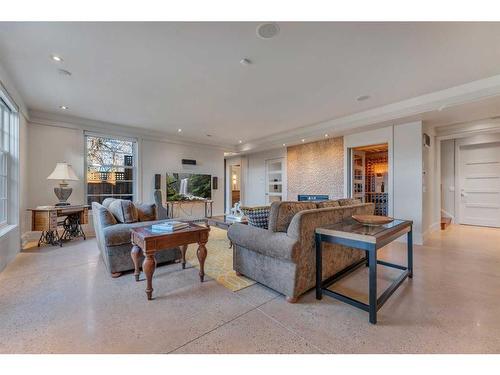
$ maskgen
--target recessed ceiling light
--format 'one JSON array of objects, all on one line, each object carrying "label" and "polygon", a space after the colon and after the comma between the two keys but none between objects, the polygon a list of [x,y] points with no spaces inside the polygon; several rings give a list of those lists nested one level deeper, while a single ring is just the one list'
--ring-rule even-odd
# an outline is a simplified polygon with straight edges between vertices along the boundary
[{"label": "recessed ceiling light", "polygon": [[240,64],[246,66],[250,65],[251,63],[252,65],[252,61],[250,59],[246,58],[242,58],[240,61]]},{"label": "recessed ceiling light", "polygon": [[326,139],[327,138],[330,136],[327,134],[324,135]]},{"label": "recessed ceiling light", "polygon": [[242,140],[239,140],[238,142],[239,144],[243,143]]},{"label": "recessed ceiling light", "polygon": [[181,131],[182,133],[182,129],[180,127],[177,131],[180,133]]},{"label": "recessed ceiling light", "polygon": [[260,25],[257,28],[257,34],[260,38],[265,39],[269,39],[274,37],[279,33],[280,29],[277,23],[265,23]]},{"label": "recessed ceiling light", "polygon": [[367,100],[371,98],[369,95],[364,95],[357,97],[356,100],[359,101],[363,101]]},{"label": "recessed ceiling light", "polygon": [[69,71],[64,69],[58,69],[58,73],[65,76],[70,76],[73,74]]},{"label": "recessed ceiling light", "polygon": [[305,139],[300,140],[304,143],[305,141]]},{"label": "recessed ceiling light", "polygon": [[283,142],[283,146],[286,146],[285,142],[284,144]]},{"label": "recessed ceiling light", "polygon": [[62,110],[67,110],[70,108],[64,105],[61,105],[59,108]]},{"label": "recessed ceiling light", "polygon": [[64,61],[63,58],[57,55],[51,55],[51,59],[57,62],[62,62]]}]

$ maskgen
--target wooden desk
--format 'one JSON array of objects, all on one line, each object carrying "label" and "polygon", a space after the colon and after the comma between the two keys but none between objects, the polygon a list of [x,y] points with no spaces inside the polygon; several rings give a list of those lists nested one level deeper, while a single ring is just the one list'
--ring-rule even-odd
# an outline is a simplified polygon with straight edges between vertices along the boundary
[{"label": "wooden desk", "polygon": [[208,240],[210,227],[202,226],[189,222],[189,227],[184,229],[172,232],[153,232],[151,226],[135,228],[131,229],[131,233],[133,246],[131,251],[131,255],[135,268],[134,274],[136,281],[139,281],[140,270],[139,259],[143,253],[145,257],[142,266],[142,268],[146,276],[147,284],[146,292],[148,300],[152,300],[152,295],[153,291],[152,282],[153,275],[156,267],[155,253],[160,250],[174,248],[178,246],[181,248],[182,256],[182,267],[184,270],[186,262],[185,257],[188,244],[198,243],[197,255],[200,266],[199,276],[202,283],[204,279],[204,265],[207,254],[207,250],[205,246]]},{"label": "wooden desk", "polygon": [[[88,205],[70,205],[68,206],[40,206],[36,208],[27,210],[32,212],[31,231],[41,231],[42,233],[38,242],[39,247],[42,243],[62,246],[62,241],[71,239],[77,237],[82,237],[87,239],[81,225],[88,223]],[[57,229],[61,225],[64,230],[60,237]],[[58,220],[64,216],[64,220],[60,221]]]}]

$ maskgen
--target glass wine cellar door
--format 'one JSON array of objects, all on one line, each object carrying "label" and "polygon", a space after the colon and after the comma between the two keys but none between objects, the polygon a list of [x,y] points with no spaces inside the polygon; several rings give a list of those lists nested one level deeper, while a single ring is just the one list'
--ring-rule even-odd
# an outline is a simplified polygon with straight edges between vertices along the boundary
[{"label": "glass wine cellar door", "polygon": [[365,203],[375,203],[375,215],[380,215],[387,216],[389,212],[388,175],[389,170],[388,159],[388,144],[377,145],[358,147],[351,149],[351,197],[360,199]]}]

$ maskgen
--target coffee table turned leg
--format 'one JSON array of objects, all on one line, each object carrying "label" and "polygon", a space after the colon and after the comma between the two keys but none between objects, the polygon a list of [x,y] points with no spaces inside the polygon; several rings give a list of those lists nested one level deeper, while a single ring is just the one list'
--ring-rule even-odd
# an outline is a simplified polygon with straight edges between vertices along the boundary
[{"label": "coffee table turned leg", "polygon": [[207,255],[207,251],[206,246],[205,247],[206,242],[199,242],[199,245],[197,251],[197,256],[199,261],[200,267],[199,275],[200,277],[200,281],[203,282],[205,273],[204,272],[204,268],[205,260]]},{"label": "coffee table turned leg", "polygon": [[181,260],[182,265],[182,269],[185,269],[186,263],[186,252],[188,247],[187,245],[184,245],[180,246],[182,257],[182,262]]},{"label": "coffee table turned leg", "polygon": [[153,275],[156,267],[156,261],[155,257],[153,252],[153,254],[146,254],[142,267],[146,277],[147,283],[146,291],[147,297],[148,300],[152,300],[152,295],[153,291],[152,282]]},{"label": "coffee table turned leg", "polygon": [[131,257],[134,264],[134,275],[137,282],[139,281],[140,273],[140,258],[142,254],[142,251],[140,247],[134,244],[131,251]]}]

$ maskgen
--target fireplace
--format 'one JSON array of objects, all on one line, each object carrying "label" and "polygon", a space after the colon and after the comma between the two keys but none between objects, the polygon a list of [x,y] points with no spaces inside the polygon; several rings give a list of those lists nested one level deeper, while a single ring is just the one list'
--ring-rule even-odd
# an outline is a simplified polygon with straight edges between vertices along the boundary
[{"label": "fireplace", "polygon": [[324,201],[329,199],[329,196],[327,195],[311,195],[299,194],[298,197],[298,201]]}]

